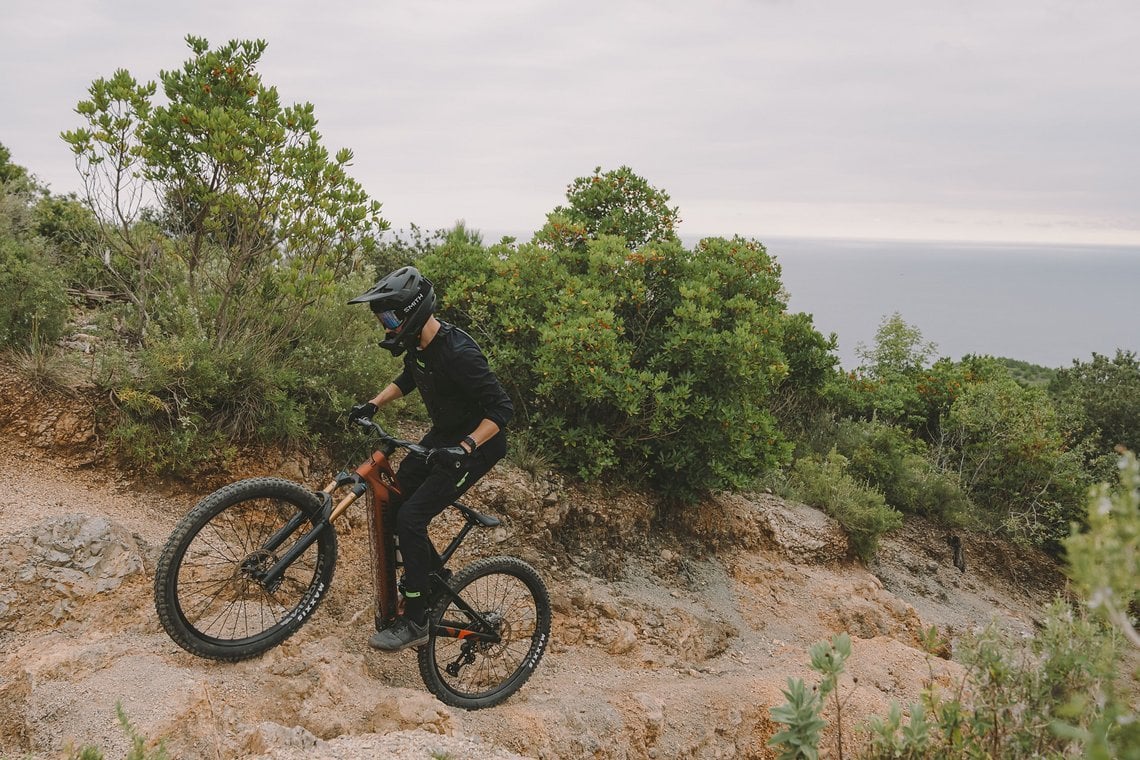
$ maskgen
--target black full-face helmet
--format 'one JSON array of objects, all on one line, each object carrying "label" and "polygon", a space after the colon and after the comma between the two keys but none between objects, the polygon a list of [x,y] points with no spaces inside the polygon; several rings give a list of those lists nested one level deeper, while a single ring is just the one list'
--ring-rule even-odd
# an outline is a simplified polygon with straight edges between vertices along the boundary
[{"label": "black full-face helmet", "polygon": [[386,336],[379,345],[398,356],[419,343],[420,334],[424,325],[437,306],[437,299],[431,282],[414,267],[407,266],[390,273],[365,292],[348,303],[367,303],[385,331]]}]

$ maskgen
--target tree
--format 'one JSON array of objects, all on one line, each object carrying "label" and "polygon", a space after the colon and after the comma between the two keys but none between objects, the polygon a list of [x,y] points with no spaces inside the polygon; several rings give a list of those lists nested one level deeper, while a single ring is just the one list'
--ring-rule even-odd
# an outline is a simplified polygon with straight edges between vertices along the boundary
[{"label": "tree", "polygon": [[1140,363],[1135,352],[1118,349],[1113,359],[1095,352],[1089,362],[1073,361],[1072,367],[1059,370],[1049,388],[1052,395],[1061,401],[1072,403],[1081,409],[1086,419],[1084,433],[1095,436],[1100,450],[1106,452],[1119,444],[1134,451],[1140,449]]},{"label": "tree", "polygon": [[928,419],[923,398],[919,392],[919,378],[936,349],[935,344],[924,341],[920,330],[904,321],[898,312],[883,319],[877,332],[873,346],[869,347],[862,343],[858,344],[856,351],[863,363],[849,378],[854,387],[850,400],[859,413],[870,418],[897,423],[917,432]]},{"label": "tree", "polygon": [[233,41],[213,51],[205,39],[188,36],[192,57],[179,69],[159,73],[166,104],[154,106],[155,83],[140,84],[125,69],[95,81],[76,109],[87,125],[64,133],[85,183],[86,199],[98,218],[108,250],[103,261],[120,288],[136,307],[136,327],[142,340],[159,303],[182,297],[188,308],[183,316],[218,345],[241,338],[271,351],[287,343],[311,314],[309,309],[332,293],[331,283],[352,269],[385,225],[378,206],[347,173],[353,154],[345,148],[332,157],[321,144],[312,104],[281,106],[276,89],[265,85],[255,68],[266,48],[265,41]]},{"label": "tree", "polygon": [[927,362],[937,349],[936,343],[924,341],[922,333],[919,328],[904,321],[898,311],[883,318],[876,333],[873,347],[868,347],[862,343],[857,345],[856,353],[863,361],[861,368],[871,377],[882,378],[918,371],[925,367]]},{"label": "tree", "polygon": [[2,144],[0,144],[0,184],[4,184],[12,182],[24,181],[28,179],[28,175],[25,168],[11,161],[11,152]]},{"label": "tree", "polygon": [[994,511],[993,521],[1012,537],[1055,549],[1067,533],[1071,522],[1080,519],[1081,507],[1090,479],[1084,469],[1085,445],[1074,429],[1074,423],[1059,412],[1042,389],[1025,388],[1008,376],[968,386],[955,401],[943,425],[948,441],[943,464],[956,470],[964,489],[974,502]]},{"label": "tree", "polygon": [[539,241],[520,245],[501,244],[486,248],[469,236],[451,235],[437,250],[420,260],[421,267],[440,287],[444,315],[480,339],[515,403],[520,424],[529,424],[539,441],[558,451],[562,465],[591,477],[605,473],[648,482],[673,498],[688,499],[711,489],[744,485],[758,472],[787,460],[788,448],[770,411],[771,398],[790,370],[782,349],[786,317],[778,267],[760,243],[740,238],[702,240],[692,252],[673,242],[651,242],[632,252],[621,238],[605,235],[582,243]]},{"label": "tree", "polygon": [[543,232],[548,238],[562,238],[566,240],[593,238],[603,235],[616,235],[624,238],[629,249],[636,250],[651,241],[665,242],[677,240],[675,229],[679,222],[678,207],[669,207],[669,194],[652,186],[625,165],[616,170],[602,172],[601,167],[596,167],[592,176],[576,178],[567,188],[568,206],[558,206],[548,216],[548,223]]},{"label": "tree", "polygon": [[283,106],[275,89],[263,82],[256,68],[267,45],[262,41],[233,41],[212,50],[204,38],[186,37],[192,55],[180,68],[160,72],[159,84],[138,81],[125,69],[95,81],[76,109],[84,125],[64,133],[85,183],[84,200],[93,213],[100,243],[89,259],[99,267],[104,285],[130,301],[126,331],[140,346],[107,381],[120,412],[108,437],[126,458],[153,471],[187,474],[224,456],[232,441],[312,442],[351,398],[360,398],[388,368],[381,351],[360,351],[360,334],[376,327],[365,311],[344,303],[372,279],[360,271],[385,223],[376,204],[348,174],[353,154],[345,149],[333,156],[322,144],[312,104]]}]

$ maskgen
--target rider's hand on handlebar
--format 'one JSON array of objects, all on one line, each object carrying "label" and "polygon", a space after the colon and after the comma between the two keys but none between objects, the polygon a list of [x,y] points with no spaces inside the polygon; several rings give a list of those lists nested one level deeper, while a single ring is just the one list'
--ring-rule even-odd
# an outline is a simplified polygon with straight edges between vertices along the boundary
[{"label": "rider's hand on handlebar", "polygon": [[351,422],[361,419],[370,419],[375,415],[378,410],[378,406],[370,401],[353,406],[348,413],[348,420]]},{"label": "rider's hand on handlebar", "polygon": [[465,464],[466,460],[469,455],[466,449],[461,446],[442,447],[433,449],[429,452],[427,459],[428,464],[436,465],[446,469],[461,470]]}]

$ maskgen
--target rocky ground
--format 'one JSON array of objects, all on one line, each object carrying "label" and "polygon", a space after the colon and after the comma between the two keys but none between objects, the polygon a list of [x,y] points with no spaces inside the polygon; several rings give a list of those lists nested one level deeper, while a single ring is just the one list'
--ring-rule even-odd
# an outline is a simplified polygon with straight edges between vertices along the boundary
[{"label": "rocky ground", "polygon": [[[367,540],[359,518],[338,527],[340,557],[332,591],[310,622],[292,639],[261,658],[233,665],[202,661],[179,649],[163,632],[154,613],[151,586],[156,555],[178,519],[217,482],[175,486],[125,476],[104,462],[87,398],[81,394],[45,399],[9,374],[0,372],[0,636],[0,758],[56,758],[73,746],[97,744],[109,758],[123,756],[129,742],[114,713],[119,703],[137,731],[179,758],[694,758],[773,757],[764,744],[776,729],[769,715],[789,677],[817,680],[807,664],[809,645],[843,630],[853,636],[853,655],[839,689],[849,697],[842,722],[848,739],[867,715],[883,713],[893,699],[907,705],[931,681],[949,684],[961,671],[946,649],[924,643],[924,632],[932,625],[949,640],[994,620],[1028,635],[1042,609],[1061,589],[1060,576],[1047,559],[1009,548],[985,536],[964,534],[967,570],[954,568],[945,533],[917,520],[883,542],[873,568],[851,560],[841,531],[823,513],[764,494],[718,496],[661,526],[645,496],[576,487],[502,466],[471,493],[471,504],[503,518],[505,527],[473,536],[455,564],[499,553],[520,555],[543,570],[555,608],[552,643],[533,679],[497,709],[469,712],[443,706],[422,688],[413,652],[385,655],[367,648],[371,619]],[[242,474],[284,473],[318,487],[326,477],[322,467],[282,456],[240,466]],[[442,519],[441,536],[456,524]]]}]

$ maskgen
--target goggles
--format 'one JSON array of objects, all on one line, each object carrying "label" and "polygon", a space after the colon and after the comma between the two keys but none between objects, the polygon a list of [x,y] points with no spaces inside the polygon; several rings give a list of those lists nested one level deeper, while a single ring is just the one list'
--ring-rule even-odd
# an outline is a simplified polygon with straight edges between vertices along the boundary
[{"label": "goggles", "polygon": [[402,321],[392,309],[380,312],[376,312],[376,317],[384,328],[388,330],[394,330],[398,328]]}]

